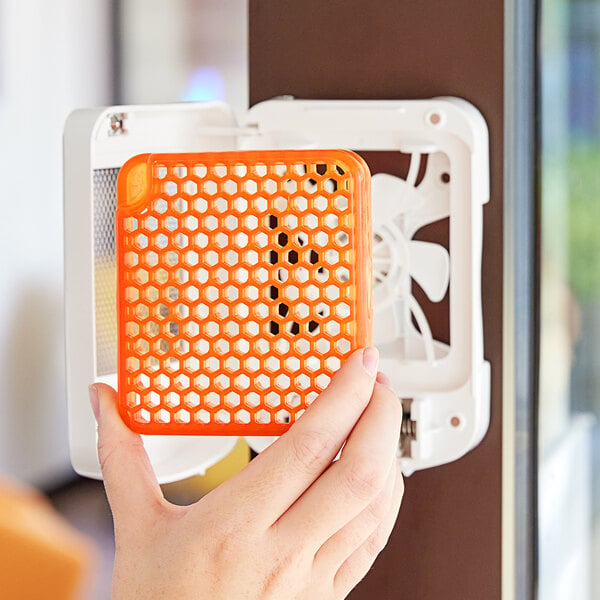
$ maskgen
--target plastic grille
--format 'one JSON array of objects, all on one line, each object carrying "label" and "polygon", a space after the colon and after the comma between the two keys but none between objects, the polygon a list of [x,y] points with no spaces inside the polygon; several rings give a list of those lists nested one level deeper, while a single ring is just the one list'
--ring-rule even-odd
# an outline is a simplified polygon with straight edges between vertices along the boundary
[{"label": "plastic grille", "polygon": [[370,221],[369,175],[367,167],[356,155],[343,151],[274,151],[181,155],[144,155],[127,162],[119,179],[118,235],[119,301],[119,385],[121,414],[132,429],[146,433],[204,433],[277,434],[285,430],[327,385],[344,357],[357,347],[370,343],[371,322]]},{"label": "plastic grille", "polygon": [[100,376],[117,373],[117,344],[116,283],[115,217],[117,198],[117,178],[120,168],[107,168],[93,171],[94,277],[95,326],[96,342],[96,373]]}]

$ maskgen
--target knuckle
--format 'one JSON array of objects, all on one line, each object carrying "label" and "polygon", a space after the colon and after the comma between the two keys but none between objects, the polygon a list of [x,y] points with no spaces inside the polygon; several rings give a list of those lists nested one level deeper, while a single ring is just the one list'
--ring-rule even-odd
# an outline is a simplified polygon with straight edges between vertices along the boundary
[{"label": "knuckle", "polygon": [[387,406],[387,410],[391,413],[391,417],[395,422],[400,423],[403,416],[403,411],[401,401],[392,390],[385,386],[379,385],[378,390],[382,399]]},{"label": "knuckle", "polygon": [[123,440],[107,443],[109,442],[99,441],[98,446],[98,457],[101,469],[103,473],[107,470],[112,468],[112,464],[120,461],[122,456],[132,452],[139,452],[143,447],[142,439],[136,438],[135,439],[124,441]]},{"label": "knuckle", "polygon": [[309,429],[296,432],[291,438],[292,460],[304,469],[312,472],[316,461],[322,462],[324,456],[329,460],[337,451],[337,443],[330,433],[323,430]]},{"label": "knuckle", "polygon": [[385,518],[391,507],[392,499],[390,495],[381,493],[369,506],[368,511],[372,519],[375,523],[379,523]]},{"label": "knuckle", "polygon": [[366,549],[369,554],[375,558],[384,549],[387,544],[389,538],[389,534],[384,531],[376,530],[368,539],[366,543]]},{"label": "knuckle", "polygon": [[353,406],[357,408],[363,408],[367,405],[370,398],[371,393],[366,393],[359,385],[350,389],[349,392],[350,400]]},{"label": "knuckle", "polygon": [[368,458],[364,457],[354,457],[352,460],[348,461],[343,470],[345,483],[350,492],[355,496],[361,500],[368,500],[376,496],[384,486],[386,478],[386,474]]}]

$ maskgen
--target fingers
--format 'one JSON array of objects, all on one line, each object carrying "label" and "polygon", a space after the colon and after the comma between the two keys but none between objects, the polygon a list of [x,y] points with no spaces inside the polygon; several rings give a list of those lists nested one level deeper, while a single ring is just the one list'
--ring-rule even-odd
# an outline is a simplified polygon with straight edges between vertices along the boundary
[{"label": "fingers", "polygon": [[140,437],[126,426],[118,413],[116,392],[108,385],[97,383],[90,387],[90,399],[98,424],[98,455],[108,498],[116,521],[128,514],[138,514],[164,503],[164,499]]},{"label": "fingers", "polygon": [[404,486],[402,476],[398,470],[398,476],[396,480],[392,504],[388,512],[383,520],[362,545],[347,558],[338,570],[334,579],[334,586],[336,597],[345,598],[356,585],[363,579],[370,569],[378,555],[387,544],[397,518],[403,496]]},{"label": "fingers", "polygon": [[378,353],[375,348],[359,349],[349,357],[333,378],[329,386],[290,429],[225,486],[238,496],[244,489],[251,490],[253,496],[258,496],[255,506],[264,508],[252,516],[253,520],[269,526],[277,520],[327,468],[335,457],[368,404],[372,394],[377,372]]},{"label": "fingers", "polygon": [[[283,539],[294,539],[294,543],[300,543],[315,552],[331,537],[367,508],[383,490],[395,459],[401,425],[402,413],[400,402],[389,387],[376,383],[371,401],[353,430],[344,448],[340,460],[333,464],[296,502],[277,524],[277,528]],[[298,532],[303,532],[303,539],[298,540]]]},{"label": "fingers", "polygon": [[356,517],[325,542],[318,551],[314,558],[314,568],[321,573],[335,573],[350,555],[361,546],[371,536],[388,514],[392,506],[396,502],[398,493],[401,497],[403,491],[402,476],[397,466],[397,461],[394,461],[387,478],[386,484],[378,496]]}]

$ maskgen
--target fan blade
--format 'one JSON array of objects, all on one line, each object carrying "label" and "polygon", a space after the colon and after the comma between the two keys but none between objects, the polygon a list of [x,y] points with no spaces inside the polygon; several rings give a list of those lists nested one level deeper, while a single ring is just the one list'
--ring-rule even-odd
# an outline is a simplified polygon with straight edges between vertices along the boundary
[{"label": "fan blade", "polygon": [[372,209],[373,229],[375,230],[383,224],[401,214],[405,213],[413,207],[419,202],[419,198],[415,193],[415,188],[411,187],[401,178],[385,173],[377,173],[372,178]]},{"label": "fan blade", "polygon": [[444,298],[449,282],[450,259],[447,250],[442,246],[436,243],[411,240],[408,245],[409,263],[410,274],[423,289],[431,301],[438,302]]}]

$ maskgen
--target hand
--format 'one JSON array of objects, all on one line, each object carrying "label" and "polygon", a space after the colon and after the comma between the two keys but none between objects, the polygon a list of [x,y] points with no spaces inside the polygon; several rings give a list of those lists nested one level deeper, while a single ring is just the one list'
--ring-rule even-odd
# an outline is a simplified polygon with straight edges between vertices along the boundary
[{"label": "hand", "polygon": [[[389,537],[401,503],[404,483],[395,458],[403,411],[385,376],[377,373],[378,353],[373,347],[353,353],[307,412],[279,439],[232,478],[191,506],[175,506],[164,499],[139,435],[128,429],[117,414],[115,390],[101,383],[90,386],[90,397],[98,423],[98,449],[107,495],[114,515],[116,552],[113,581],[113,600],[192,599],[343,599],[366,574]],[[345,442],[340,459],[332,462]]]}]

